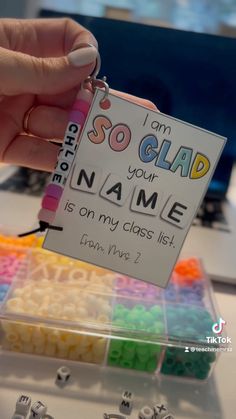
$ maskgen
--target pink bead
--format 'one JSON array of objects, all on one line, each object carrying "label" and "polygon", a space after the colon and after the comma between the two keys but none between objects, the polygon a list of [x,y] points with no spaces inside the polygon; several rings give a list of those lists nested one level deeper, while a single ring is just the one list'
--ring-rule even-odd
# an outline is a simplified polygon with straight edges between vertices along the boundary
[{"label": "pink bead", "polygon": [[39,220],[51,224],[53,223],[55,216],[55,212],[42,208],[39,212],[38,217]]},{"label": "pink bead", "polygon": [[51,211],[56,211],[58,207],[59,201],[59,200],[53,197],[46,195],[45,195],[42,201],[42,208],[47,209]]},{"label": "pink bead", "polygon": [[92,102],[93,98],[93,94],[90,90],[86,89],[83,89],[82,87],[78,93],[76,98],[77,100],[80,99],[85,101],[89,103],[90,104]]},{"label": "pink bead", "polygon": [[53,184],[50,184],[46,187],[45,194],[46,195],[59,199],[61,198],[63,192],[63,188],[61,186]]},{"label": "pink bead", "polygon": [[86,101],[82,99],[78,99],[80,100],[76,100],[76,101],[73,105],[72,110],[77,110],[81,111],[84,115],[87,115],[88,112],[90,107],[90,103],[89,103]]},{"label": "pink bead", "polygon": [[77,110],[76,111],[72,110],[69,115],[69,120],[70,122],[74,122],[80,124],[82,127],[84,123],[86,118],[85,117],[83,113]]}]

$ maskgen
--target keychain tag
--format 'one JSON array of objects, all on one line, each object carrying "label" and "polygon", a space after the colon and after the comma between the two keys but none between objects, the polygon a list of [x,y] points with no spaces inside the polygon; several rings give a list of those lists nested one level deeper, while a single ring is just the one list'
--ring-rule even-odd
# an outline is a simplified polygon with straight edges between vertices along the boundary
[{"label": "keychain tag", "polygon": [[43,247],[47,249],[152,283],[161,287],[166,287],[170,276],[188,231],[201,201],[206,191],[226,141],[224,138],[176,119],[135,104],[112,94],[108,95],[110,107],[100,106],[104,93],[101,89],[96,89],[95,96],[69,173],[55,218],[55,224],[64,227],[62,231],[48,230]]}]

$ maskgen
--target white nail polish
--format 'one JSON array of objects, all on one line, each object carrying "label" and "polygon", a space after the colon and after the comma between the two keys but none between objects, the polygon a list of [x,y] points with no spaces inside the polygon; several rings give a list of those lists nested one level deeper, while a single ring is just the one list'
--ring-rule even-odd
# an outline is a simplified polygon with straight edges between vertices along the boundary
[{"label": "white nail polish", "polygon": [[81,67],[89,64],[96,60],[97,54],[97,49],[93,46],[89,46],[91,47],[80,48],[73,51],[68,54],[68,59],[71,64],[76,67]]}]

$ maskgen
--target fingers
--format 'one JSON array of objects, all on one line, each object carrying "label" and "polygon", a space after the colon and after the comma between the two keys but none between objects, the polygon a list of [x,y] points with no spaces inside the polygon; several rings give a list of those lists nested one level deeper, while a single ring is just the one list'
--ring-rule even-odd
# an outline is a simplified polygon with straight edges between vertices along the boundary
[{"label": "fingers", "polygon": [[68,123],[69,117],[69,112],[60,108],[56,107],[46,106],[37,106],[30,112],[29,116],[28,123],[27,122],[29,132],[36,136],[43,138],[50,139],[63,139],[66,127]]},{"label": "fingers", "polygon": [[82,82],[93,70],[97,55],[97,49],[92,46],[87,46],[70,52],[67,57],[49,58],[38,58],[19,52],[12,51],[4,48],[0,48],[0,95],[18,95],[23,93],[42,94],[58,94],[71,89]]},{"label": "fingers", "polygon": [[71,19],[67,18],[61,18],[57,19],[2,19],[0,29],[0,46],[17,51],[38,57],[47,57],[52,56],[57,57],[65,55],[82,43],[88,43],[98,47],[95,37],[87,30],[82,26]]},{"label": "fingers", "polygon": [[[69,117],[69,111],[58,107],[52,106],[39,105],[32,109],[29,116],[27,125],[29,132],[36,136],[47,139],[63,139],[66,127],[68,123]],[[153,110],[157,110],[156,106],[151,102],[147,100],[140,98],[121,92],[111,91],[117,95],[135,103]]]},{"label": "fingers", "polygon": [[131,95],[127,93],[122,92],[111,89],[110,88],[110,92],[125,99],[138,105],[143,106],[150,109],[155,111],[159,111],[155,104],[152,102],[148,100]]},{"label": "fingers", "polygon": [[46,141],[39,138],[30,137],[25,135],[19,135],[14,138],[8,146],[4,154],[2,162],[16,165],[47,171],[52,171],[56,164],[59,147]]}]

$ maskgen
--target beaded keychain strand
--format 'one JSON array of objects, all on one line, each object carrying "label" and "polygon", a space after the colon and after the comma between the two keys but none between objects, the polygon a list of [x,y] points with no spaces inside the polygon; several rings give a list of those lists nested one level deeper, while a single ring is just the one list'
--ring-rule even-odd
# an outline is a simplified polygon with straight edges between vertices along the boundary
[{"label": "beaded keychain strand", "polygon": [[[63,142],[58,154],[57,164],[46,189],[42,202],[42,207],[38,214],[39,228],[18,235],[18,237],[22,237],[39,232],[43,232],[47,229],[62,231],[64,227],[52,225],[65,185],[69,173],[72,165],[77,147],[77,143],[87,117],[93,98],[94,91],[98,87],[105,89],[104,96],[101,100],[100,104],[104,109],[109,106],[109,102],[107,98],[109,91],[109,86],[106,82],[106,77],[99,79],[96,78],[100,70],[101,64],[101,60],[98,52],[96,64],[96,67],[92,74],[82,83],[80,90],[77,95],[69,115],[69,121],[65,133]],[[86,85],[90,85],[91,89],[86,88]]]}]

